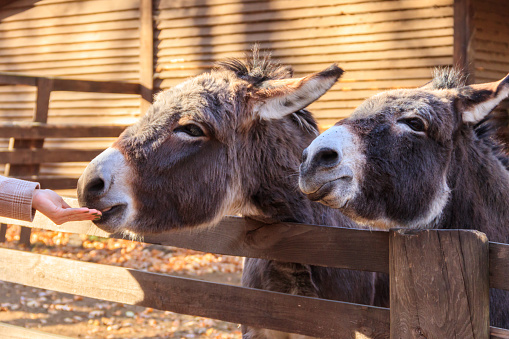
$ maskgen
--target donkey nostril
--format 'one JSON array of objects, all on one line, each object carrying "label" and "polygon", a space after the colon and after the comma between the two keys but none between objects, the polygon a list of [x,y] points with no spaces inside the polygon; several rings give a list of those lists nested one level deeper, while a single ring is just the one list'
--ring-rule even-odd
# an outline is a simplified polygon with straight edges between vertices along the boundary
[{"label": "donkey nostril", "polygon": [[339,154],[334,150],[329,148],[325,148],[325,149],[320,150],[316,157],[316,160],[319,165],[326,167],[332,167],[337,165],[340,161]]},{"label": "donkey nostril", "polygon": [[88,183],[86,187],[86,191],[90,194],[97,195],[101,194],[104,190],[105,186],[105,183],[103,179],[98,177],[96,178],[95,178]]}]

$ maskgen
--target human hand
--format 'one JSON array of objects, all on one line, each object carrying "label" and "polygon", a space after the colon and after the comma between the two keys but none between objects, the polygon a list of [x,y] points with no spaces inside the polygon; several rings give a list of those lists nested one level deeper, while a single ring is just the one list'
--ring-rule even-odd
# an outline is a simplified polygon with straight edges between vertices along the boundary
[{"label": "human hand", "polygon": [[44,189],[35,189],[32,200],[32,207],[46,216],[56,224],[59,225],[65,222],[84,220],[98,220],[101,216],[102,213],[98,210],[86,208],[71,208],[62,198],[62,197],[52,190]]}]

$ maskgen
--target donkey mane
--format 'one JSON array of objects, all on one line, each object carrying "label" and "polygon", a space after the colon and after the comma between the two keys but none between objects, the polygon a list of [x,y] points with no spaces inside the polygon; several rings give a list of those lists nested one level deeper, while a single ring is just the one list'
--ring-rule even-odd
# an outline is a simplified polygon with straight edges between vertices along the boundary
[{"label": "donkey mane", "polygon": [[[505,168],[509,170],[509,157],[505,150],[505,148],[498,138],[497,132],[504,127],[503,123],[501,121],[493,119],[493,115],[491,113],[473,127],[474,132],[478,139],[483,141],[484,144],[491,150],[493,154],[502,164]],[[467,78],[461,70],[450,67],[436,67],[433,71],[432,89],[452,89],[465,86]]]},{"label": "donkey mane", "polygon": [[451,89],[465,86],[467,78],[461,70],[451,67],[438,67],[433,69],[432,74],[433,75],[432,86],[433,89]]},{"label": "donkey mane", "polygon": [[[251,52],[246,54],[245,61],[237,58],[231,58],[221,61],[216,62],[212,69],[217,72],[226,71],[233,72],[238,78],[243,80],[255,87],[258,87],[268,80],[277,80],[291,78],[293,75],[293,67],[282,65],[277,61],[273,59],[270,52],[259,50],[258,46],[254,46]],[[312,135],[317,136],[319,133],[317,124],[311,113],[307,109],[302,109],[290,115],[291,120],[303,131]]]},{"label": "donkey mane", "polygon": [[223,61],[216,62],[213,67],[213,70],[218,71],[231,71],[239,78],[246,81],[254,86],[258,86],[265,81],[291,78],[293,75],[293,68],[289,66],[284,66],[271,58],[271,53],[264,51],[260,51],[256,45],[249,54],[246,54],[245,61],[235,58],[230,58]]}]

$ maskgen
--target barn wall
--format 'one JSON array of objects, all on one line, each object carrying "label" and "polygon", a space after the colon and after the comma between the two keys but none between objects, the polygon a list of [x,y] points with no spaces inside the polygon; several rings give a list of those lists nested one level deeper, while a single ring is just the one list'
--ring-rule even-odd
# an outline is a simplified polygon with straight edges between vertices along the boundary
[{"label": "barn wall", "polygon": [[474,78],[476,83],[479,83],[498,80],[509,73],[509,23],[507,19],[509,12],[509,8],[505,0],[473,0],[473,27],[472,50],[473,48],[472,60],[474,68]]},{"label": "barn wall", "polygon": [[[97,80],[132,81],[139,82],[139,0],[106,1],[86,0],[81,1],[61,0],[20,0],[0,9],[0,71],[39,76],[54,76],[77,79]],[[64,92],[52,92],[48,122],[55,123],[105,124],[131,122],[134,117],[139,115],[140,100],[138,96],[128,95]],[[16,121],[31,120],[35,103],[35,88],[22,86],[0,86],[0,121]],[[110,139],[96,140],[78,140],[71,142],[67,140],[47,140],[46,145],[64,147],[106,147],[111,143]],[[45,166],[42,171],[49,174],[64,172],[76,175],[82,172],[83,164],[68,164],[56,166]]]},{"label": "barn wall", "polygon": [[237,0],[155,0],[154,6],[156,59],[155,86],[164,89],[176,84],[186,78],[209,69],[215,60],[230,57],[241,57],[255,42],[259,42],[262,48],[271,49],[275,58],[294,67],[298,76],[321,70],[336,62],[347,71],[338,85],[318,101],[310,106],[323,127],[328,127],[340,118],[347,116],[365,98],[380,91],[393,88],[418,86],[430,80],[430,68],[439,65],[451,65],[453,52],[453,0],[408,0],[386,1],[346,0],[323,0],[319,2],[306,0],[241,1]]},{"label": "barn wall", "polygon": [[[471,68],[473,72],[472,77],[472,82],[479,83],[495,81],[499,80],[506,76],[509,72],[509,23],[507,19],[509,15],[509,8],[506,0],[472,0],[473,18],[472,33],[472,37],[470,50]],[[502,127],[500,134],[506,143],[509,143],[509,100],[504,100],[495,113],[496,117],[504,127]]]}]

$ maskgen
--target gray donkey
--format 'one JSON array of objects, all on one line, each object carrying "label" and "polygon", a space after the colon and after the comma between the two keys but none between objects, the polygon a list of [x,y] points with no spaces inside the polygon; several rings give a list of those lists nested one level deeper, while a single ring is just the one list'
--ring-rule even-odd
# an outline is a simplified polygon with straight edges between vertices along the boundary
[{"label": "gray donkey", "polygon": [[[337,208],[358,222],[381,228],[400,227],[434,229],[474,229],[485,233],[491,241],[509,243],[509,160],[502,147],[494,138],[494,126],[488,115],[509,93],[509,76],[497,82],[465,86],[459,73],[453,70],[437,71],[432,82],[422,88],[395,90],[379,94],[362,103],[349,118],[339,122],[315,140],[305,151],[300,177],[300,188],[313,200]],[[492,326],[509,328],[509,292],[492,289],[490,314]]]},{"label": "gray donkey", "polygon": [[[223,216],[239,214],[267,222],[295,222],[353,227],[354,223],[338,211],[310,201],[298,188],[298,168],[302,152],[319,133],[311,113],[303,109],[322,95],[336,82],[343,72],[336,64],[321,72],[301,78],[292,78],[292,69],[272,63],[268,56],[260,57],[256,51],[246,64],[236,59],[218,63],[212,71],[189,79],[174,88],[159,93],[149,111],[134,125],[128,128],[111,147],[91,162],[79,180],[78,194],[81,205],[102,210],[103,218],[96,225],[110,232],[124,232],[135,236],[183,228],[190,228],[216,224]],[[294,294],[367,304],[373,303],[373,275],[368,273],[249,258],[245,262],[242,282],[244,286]],[[286,334],[260,329],[244,327],[244,338],[291,338]]]}]

